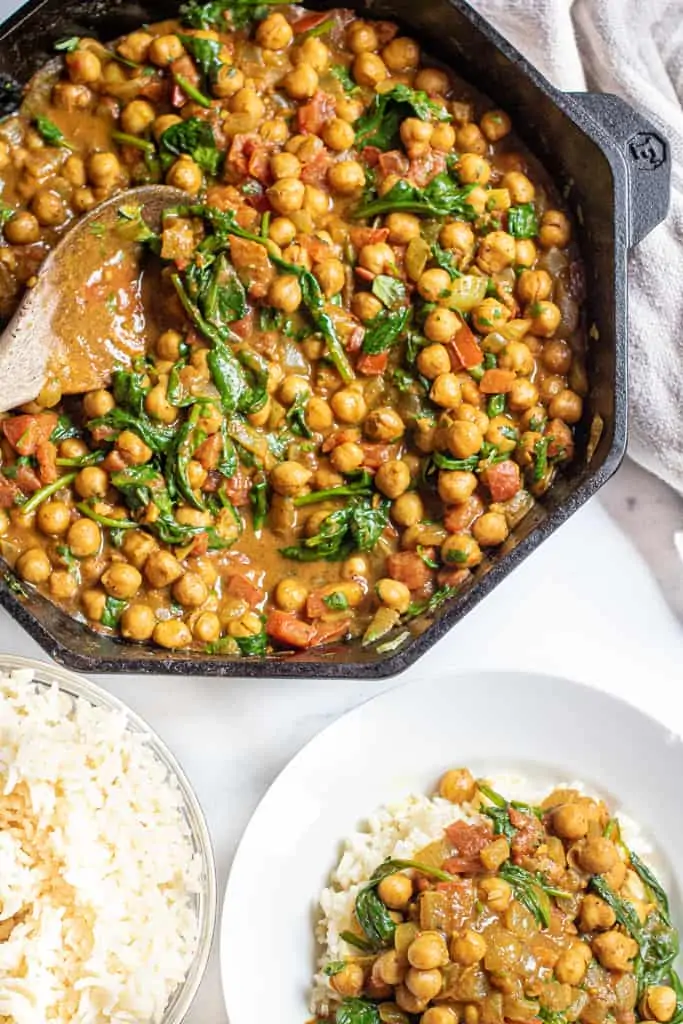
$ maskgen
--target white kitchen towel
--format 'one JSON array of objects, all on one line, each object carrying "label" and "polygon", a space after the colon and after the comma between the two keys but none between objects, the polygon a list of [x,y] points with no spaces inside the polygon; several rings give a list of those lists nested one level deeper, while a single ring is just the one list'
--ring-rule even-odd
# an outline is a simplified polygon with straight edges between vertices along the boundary
[{"label": "white kitchen towel", "polygon": [[630,454],[635,460],[683,493],[683,0],[469,0],[475,7],[559,88],[569,91],[592,90],[618,94],[649,117],[671,143],[673,157],[672,204],[668,220],[653,231],[632,253],[629,272],[630,384]]}]

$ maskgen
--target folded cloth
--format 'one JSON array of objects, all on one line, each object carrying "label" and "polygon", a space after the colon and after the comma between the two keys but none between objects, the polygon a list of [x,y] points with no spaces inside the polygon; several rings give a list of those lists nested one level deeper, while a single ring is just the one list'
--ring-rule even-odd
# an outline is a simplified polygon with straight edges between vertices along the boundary
[{"label": "folded cloth", "polygon": [[630,456],[683,493],[683,0],[470,0],[472,5],[559,88],[570,91],[592,90],[618,94],[645,114],[670,141],[673,155],[672,206],[668,219],[632,252],[629,269]]}]

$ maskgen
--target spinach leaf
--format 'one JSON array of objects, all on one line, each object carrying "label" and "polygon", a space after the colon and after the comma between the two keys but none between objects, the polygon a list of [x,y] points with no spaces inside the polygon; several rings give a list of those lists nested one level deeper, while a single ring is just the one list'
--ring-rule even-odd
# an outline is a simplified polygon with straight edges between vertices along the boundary
[{"label": "spinach leaf", "polygon": [[335,1020],[335,1024],[381,1024],[381,1020],[378,1009],[376,1004],[360,998],[345,998],[336,1011]]},{"label": "spinach leaf", "polygon": [[401,618],[408,620],[412,619],[424,614],[432,614],[447,601],[458,594],[460,587],[444,586],[436,591],[428,599],[423,602],[411,602],[407,611]]},{"label": "spinach leaf", "polygon": [[470,185],[459,186],[446,172],[435,176],[423,190],[402,179],[395,184],[384,196],[361,203],[355,210],[353,215],[357,218],[369,218],[394,211],[405,211],[438,218],[454,216],[467,220],[475,220],[477,213],[466,200],[474,186]]},{"label": "spinach leaf", "polygon": [[174,440],[175,428],[152,422],[146,415],[136,416],[120,407],[116,407],[103,416],[88,421],[86,425],[90,431],[97,427],[103,426],[119,432],[128,429],[137,433],[153,452],[166,452]]},{"label": "spinach leaf", "polygon": [[372,953],[374,949],[371,943],[354,933],[349,931],[343,931],[339,933],[341,939],[348,944],[364,952],[368,952]]},{"label": "spinach leaf", "polygon": [[538,236],[539,226],[535,208],[533,202],[510,207],[507,213],[507,227],[508,233],[517,238],[530,238]]},{"label": "spinach leaf", "polygon": [[266,654],[267,650],[267,635],[263,629],[260,633],[245,637],[237,637],[236,641],[241,654],[248,656],[262,656]]},{"label": "spinach leaf", "polygon": [[475,471],[480,460],[480,455],[474,455],[464,459],[454,459],[440,452],[435,452],[432,457],[433,462],[438,468],[453,471]]},{"label": "spinach leaf", "polygon": [[82,436],[80,430],[74,425],[69,416],[60,413],[57,424],[50,435],[50,441],[57,446],[61,441]]},{"label": "spinach leaf", "polygon": [[250,391],[249,385],[244,372],[238,360],[224,342],[220,341],[215,343],[213,349],[207,354],[207,364],[211,373],[213,381],[219,393],[223,410],[226,415],[232,415],[247,404]]},{"label": "spinach leaf", "polygon": [[339,973],[344,969],[346,965],[345,961],[329,961],[323,969],[323,974],[328,977],[332,977]]},{"label": "spinach leaf", "polygon": [[111,596],[107,596],[103,613],[100,621],[102,625],[108,628],[115,629],[122,614],[128,603],[125,599],[117,599]]},{"label": "spinach leaf", "polygon": [[40,135],[49,145],[58,146],[70,149],[73,148],[67,141],[63,133],[56,124],[47,117],[42,115],[37,115],[34,120],[34,124],[37,131]]},{"label": "spinach leaf", "polygon": [[80,41],[80,37],[76,36],[71,36],[58,41],[54,45],[54,50],[60,52],[73,52],[78,48]]},{"label": "spinach leaf", "polygon": [[237,470],[238,461],[235,446],[228,432],[228,425],[225,419],[221,422],[221,436],[223,444],[222,454],[217,467],[217,471],[228,478],[234,476]]},{"label": "spinach leaf", "polygon": [[383,274],[379,274],[374,279],[372,283],[372,293],[389,309],[394,309],[405,305],[406,301],[406,291],[404,283],[399,279]]},{"label": "spinach leaf", "polygon": [[644,884],[651,892],[658,905],[659,910],[666,923],[670,925],[670,911],[668,897],[658,880],[650,869],[634,852],[629,850],[629,856],[632,867],[641,879]]},{"label": "spinach leaf", "polygon": [[376,508],[368,497],[354,496],[344,508],[334,511],[324,519],[317,534],[311,537],[302,538],[297,544],[280,550],[284,557],[304,562],[321,560],[336,561],[343,560],[355,551],[371,550],[387,526],[390,503],[384,499]]},{"label": "spinach leaf", "polygon": [[330,594],[322,598],[324,604],[332,611],[343,611],[348,609],[349,605],[348,600],[344,593],[340,591],[335,591]]},{"label": "spinach leaf", "polygon": [[601,875],[594,875],[590,882],[590,888],[612,908],[618,922],[639,942],[641,938],[641,927],[639,918],[632,904],[618,897]]},{"label": "spinach leaf", "polygon": [[5,202],[0,202],[0,228],[18,212],[12,207],[4,203]]},{"label": "spinach leaf", "polygon": [[224,44],[217,40],[178,33],[178,37],[185,48],[191,55],[207,79],[212,82],[223,63],[219,56]]},{"label": "spinach leaf", "polygon": [[184,23],[195,28],[218,28],[226,31],[227,25],[225,15],[229,14],[232,27],[236,29],[248,27],[254,19],[258,20],[266,16],[268,6],[284,3],[289,0],[210,0],[206,3],[202,3],[198,0],[189,0],[181,5],[180,12]]},{"label": "spinach leaf", "polygon": [[196,117],[190,117],[185,121],[172,125],[163,132],[160,138],[160,148],[163,164],[165,156],[178,156],[184,154],[192,157],[201,169],[214,176],[218,176],[224,155],[217,148],[212,128],[207,121]]},{"label": "spinach leaf", "polygon": [[252,486],[249,492],[249,499],[252,510],[253,531],[259,531],[263,526],[266,520],[268,511],[267,480],[265,474],[259,471],[252,480]]},{"label": "spinach leaf", "polygon": [[372,491],[372,475],[367,471],[363,471],[353,482],[333,487],[310,492],[293,499],[294,507],[302,507],[324,501],[357,495],[370,495]]},{"label": "spinach leaf", "polygon": [[8,570],[4,574],[2,578],[9,590],[17,596],[24,598],[28,598],[29,595],[26,589],[22,583],[14,573]]},{"label": "spinach leaf", "polygon": [[304,438],[311,438],[314,434],[307,425],[305,417],[306,409],[310,395],[309,391],[305,390],[298,393],[286,414],[285,419],[292,433]]},{"label": "spinach leaf", "polygon": [[161,244],[160,237],[148,226],[142,215],[142,207],[138,204],[123,204],[117,211],[118,218],[115,230],[118,236],[134,242],[146,243],[158,254]]},{"label": "spinach leaf", "polygon": [[506,405],[506,398],[505,394],[494,394],[489,397],[487,405],[487,415],[491,418],[501,415],[505,411]]},{"label": "spinach leaf", "polygon": [[513,808],[522,812],[540,819],[542,815],[541,809],[516,801],[508,801],[501,795],[493,790],[482,780],[477,780],[477,786],[480,792],[491,802],[492,806],[482,806],[480,810],[492,820],[494,828],[494,835],[504,835],[509,841],[513,839],[518,830],[510,821],[509,810]]},{"label": "spinach leaf", "polygon": [[348,68],[340,64],[330,66],[330,74],[338,81],[345,92],[351,95],[360,91],[360,87],[355,82],[352,77]]},{"label": "spinach leaf", "polygon": [[385,92],[376,94],[364,112],[354,125],[357,147],[373,146],[386,151],[398,144],[400,124],[406,117],[415,116],[424,121],[448,121],[452,118],[444,108],[430,100],[427,93],[412,89],[403,84],[398,84]]},{"label": "spinach leaf", "polygon": [[538,482],[545,476],[548,466],[548,448],[550,441],[550,437],[543,437],[534,443],[534,451],[535,461],[533,473],[533,478],[534,482]]},{"label": "spinach leaf", "polygon": [[177,431],[173,444],[169,450],[166,461],[165,470],[165,476],[169,492],[173,496],[180,494],[187,504],[199,510],[204,510],[206,506],[204,501],[195,493],[189,481],[188,474],[189,463],[195,451],[206,437],[203,431],[197,430],[197,423],[202,411],[201,405],[194,404],[187,419]]},{"label": "spinach leaf", "polygon": [[133,511],[145,508],[153,501],[162,513],[171,511],[171,501],[163,478],[160,472],[150,464],[138,466],[131,466],[111,474],[111,483],[122,495],[127,506]]},{"label": "spinach leaf", "polygon": [[442,248],[438,243],[433,243],[431,249],[432,257],[437,266],[447,271],[452,280],[463,276],[461,272],[457,267],[454,254],[450,251]]},{"label": "spinach leaf", "polygon": [[369,354],[375,354],[385,351],[400,340],[401,336],[406,329],[411,315],[411,307],[404,307],[397,310],[384,309],[366,325],[362,346],[362,352]]},{"label": "spinach leaf", "polygon": [[367,885],[358,893],[355,906],[356,917],[368,940],[376,950],[388,945],[392,942],[396,926],[386,906],[377,894],[377,887],[388,876],[404,869],[415,869],[428,876],[443,881],[451,882],[453,877],[448,873],[416,861],[397,859],[386,859],[373,873]]},{"label": "spinach leaf", "polygon": [[138,417],[144,415],[144,404],[149,387],[145,381],[145,375],[134,371],[115,370],[112,375],[112,390],[118,406]]},{"label": "spinach leaf", "polygon": [[539,924],[544,927],[549,927],[551,918],[551,909],[550,896],[564,898],[570,897],[570,893],[556,888],[548,884],[540,873],[533,874],[525,869],[506,861],[499,870],[500,876],[511,885],[515,898],[533,914]]}]

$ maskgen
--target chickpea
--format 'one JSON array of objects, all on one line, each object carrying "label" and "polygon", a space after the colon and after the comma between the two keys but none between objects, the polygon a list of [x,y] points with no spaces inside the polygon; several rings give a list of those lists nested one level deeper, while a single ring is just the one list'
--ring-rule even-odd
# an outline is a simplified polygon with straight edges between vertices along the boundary
[{"label": "chickpea", "polygon": [[438,375],[434,380],[430,392],[430,397],[433,402],[442,407],[448,409],[454,408],[462,402],[461,387],[461,383],[456,374],[450,372],[446,372]]},{"label": "chickpea", "polygon": [[350,424],[357,424],[363,421],[367,413],[367,406],[362,392],[354,388],[342,388],[333,394],[330,400],[331,407],[335,416],[341,423]]},{"label": "chickpea", "polygon": [[508,395],[508,406],[511,411],[519,412],[534,407],[538,401],[538,390],[534,384],[526,378],[521,378],[513,382],[512,387]]},{"label": "chickpea", "polygon": [[49,590],[52,597],[57,600],[69,600],[76,596],[78,589],[78,581],[72,572],[64,570],[56,570],[51,573],[49,580]]},{"label": "chickpea", "polygon": [[96,205],[97,201],[91,188],[81,188],[74,189],[71,202],[74,211],[78,213],[84,213],[91,209]]},{"label": "chickpea", "polygon": [[524,174],[518,171],[510,171],[503,176],[502,183],[502,187],[508,189],[513,204],[524,204],[532,202],[535,198],[535,187],[528,177]]},{"label": "chickpea", "polygon": [[412,159],[424,155],[429,151],[433,128],[432,123],[413,117],[409,117],[402,121],[400,128],[400,136],[407,153]]},{"label": "chickpea", "polygon": [[366,323],[372,320],[381,312],[383,308],[382,304],[375,296],[368,292],[356,292],[352,301],[352,311],[362,322]]},{"label": "chickpea", "polygon": [[317,73],[322,74],[328,69],[330,57],[330,52],[327,46],[321,39],[312,36],[303,40],[303,43],[294,50],[291,55],[291,59],[294,64],[305,63],[309,64]]},{"label": "chickpea", "polygon": [[278,213],[287,214],[295,212],[301,209],[304,198],[304,184],[297,178],[281,178],[272,186],[267,191],[268,198],[272,206]]},{"label": "chickpea", "polygon": [[310,430],[315,431],[324,431],[329,429],[333,424],[333,415],[329,403],[324,399],[313,395],[309,400],[306,406],[305,413],[305,421]]},{"label": "chickpea", "polygon": [[188,647],[191,643],[192,637],[189,627],[183,621],[176,619],[170,619],[165,621],[157,622],[153,631],[152,638],[157,645],[169,649],[180,649]]},{"label": "chickpea", "polygon": [[241,69],[235,67],[224,63],[218,70],[212,84],[212,91],[215,96],[222,99],[234,97],[238,93],[244,88],[245,80],[245,76]]},{"label": "chickpea", "polygon": [[102,590],[96,589],[91,589],[83,592],[81,596],[81,606],[87,619],[97,622],[101,621],[106,606],[107,596]]},{"label": "chickpea", "polygon": [[4,234],[6,239],[10,244],[17,245],[23,245],[32,244],[40,240],[40,226],[37,217],[28,211],[17,211],[4,226]]},{"label": "chickpea", "polygon": [[491,297],[484,299],[472,312],[472,324],[479,333],[486,334],[498,330],[510,320],[511,314],[509,309],[496,298]]},{"label": "chickpea", "polygon": [[397,498],[407,490],[411,482],[410,471],[406,463],[397,459],[393,459],[381,464],[375,476],[375,484],[382,494],[391,499]]},{"label": "chickpea", "polygon": [[508,342],[499,355],[498,360],[498,366],[503,369],[513,370],[517,373],[527,376],[531,375],[534,371],[535,367],[535,362],[532,354],[528,346],[525,342],[517,341]]},{"label": "chickpea", "polygon": [[302,298],[301,288],[298,277],[293,274],[283,274],[274,278],[269,290],[268,299],[271,306],[286,313],[292,313],[298,309],[301,304]]},{"label": "chickpea", "polygon": [[558,210],[547,210],[542,217],[539,233],[539,243],[545,249],[566,247],[569,243],[571,235],[571,228],[569,220],[565,214]]},{"label": "chickpea", "polygon": [[448,429],[447,442],[449,450],[456,459],[467,459],[479,452],[484,440],[482,432],[476,424],[465,420],[458,420]]},{"label": "chickpea", "polygon": [[40,548],[30,548],[18,557],[16,564],[16,570],[18,574],[24,581],[35,584],[40,584],[46,582],[51,574],[52,568],[47,554]]},{"label": "chickpea", "polygon": [[152,451],[142,439],[132,431],[126,430],[121,432],[116,443],[117,448],[121,451],[129,464],[134,465],[142,465],[149,461],[152,456]]},{"label": "chickpea", "polygon": [[388,407],[379,407],[370,412],[366,419],[363,427],[365,435],[373,442],[393,442],[399,440],[405,434],[405,425],[400,415],[393,408]]},{"label": "chickpea", "polygon": [[274,12],[267,17],[258,25],[256,33],[256,41],[262,48],[276,51],[285,49],[291,42],[293,38],[293,31],[286,19],[280,12]]},{"label": "chickpea", "polygon": [[444,937],[438,931],[424,931],[415,938],[408,948],[407,953],[407,958],[411,966],[421,970],[430,970],[444,966],[448,963],[448,951]]},{"label": "chickpea", "polygon": [[335,117],[328,122],[323,129],[322,136],[325,143],[329,149],[337,152],[341,152],[349,149],[353,146],[355,138],[354,130],[349,122],[339,117]]},{"label": "chickpea", "polygon": [[428,970],[420,970],[412,967],[407,970],[405,981],[405,985],[416,998],[426,1004],[431,999],[435,997],[441,991],[442,985],[442,976],[440,970],[436,969]]},{"label": "chickpea", "polygon": [[483,237],[479,244],[477,254],[477,266],[485,273],[491,274],[501,272],[514,262],[516,250],[515,245],[515,239],[504,231],[494,231]]},{"label": "chickpea", "polygon": [[119,621],[120,632],[124,638],[134,641],[145,641],[151,637],[155,629],[156,621],[153,609],[145,603],[139,602],[129,605],[123,612]]},{"label": "chickpea", "polygon": [[309,482],[312,476],[312,471],[303,465],[293,460],[285,460],[274,467],[270,474],[270,483],[276,493],[286,496],[293,496],[300,492]]},{"label": "chickpea", "polygon": [[417,492],[407,492],[397,498],[392,506],[391,515],[395,523],[400,526],[407,527],[415,525],[421,521],[424,517],[425,512],[422,500]]},{"label": "chickpea", "polygon": [[420,1024],[458,1024],[458,1018],[457,1011],[453,1008],[445,1006],[434,1006],[428,1008],[424,1013],[420,1019]]},{"label": "chickpea", "polygon": [[538,255],[536,247],[534,243],[531,239],[516,239],[516,248],[515,263],[517,267],[532,267],[536,260]]},{"label": "chickpea", "polygon": [[449,153],[454,149],[456,140],[456,134],[455,130],[451,125],[445,124],[436,124],[433,129],[430,141],[431,149],[444,153]]},{"label": "chickpea", "polygon": [[379,897],[386,906],[393,910],[401,910],[405,908],[412,897],[413,887],[411,879],[406,875],[400,872],[385,877],[379,884],[377,892]]},{"label": "chickpea", "polygon": [[451,361],[448,351],[443,344],[437,344],[427,345],[419,351],[416,362],[420,374],[430,380],[434,380],[438,377],[450,373],[451,367]]},{"label": "chickpea", "polygon": [[441,229],[439,236],[439,241],[442,247],[453,250],[463,256],[467,256],[471,254],[474,248],[475,242],[475,238],[474,233],[470,225],[462,221],[454,221],[444,225]]},{"label": "chickpea", "polygon": [[192,631],[194,639],[206,644],[215,642],[220,638],[221,628],[220,620],[217,614],[211,611],[204,611],[195,619],[192,625]]},{"label": "chickpea", "polygon": [[464,966],[471,966],[482,960],[486,954],[487,944],[483,936],[469,928],[453,936],[451,943],[451,957],[453,961]]},{"label": "chickpea", "polygon": [[274,179],[278,180],[285,178],[299,178],[301,175],[301,163],[296,155],[284,151],[273,155],[270,159],[270,169]]},{"label": "chickpea", "polygon": [[121,177],[121,167],[118,159],[114,153],[108,152],[97,152],[90,155],[86,163],[86,169],[90,183],[97,188],[107,189],[113,187]]},{"label": "chickpea", "polygon": [[491,175],[491,165],[484,157],[474,153],[464,153],[459,159],[457,167],[459,177],[464,184],[475,184],[484,186],[489,182]]},{"label": "chickpea", "polygon": [[549,413],[552,419],[560,419],[571,425],[578,423],[581,418],[583,410],[583,401],[581,397],[573,391],[569,389],[563,389],[556,394],[552,399],[549,406]]},{"label": "chickpea", "polygon": [[56,108],[71,111],[87,109],[91,104],[93,99],[93,95],[91,91],[87,86],[70,83],[59,82],[53,87],[51,96],[53,104]]},{"label": "chickpea", "polygon": [[461,322],[456,314],[449,309],[440,307],[431,311],[426,318],[424,326],[424,332],[426,336],[430,341],[443,343],[447,342],[453,338],[461,326]]},{"label": "chickpea", "polygon": [[345,998],[350,998],[359,996],[363,989],[364,977],[364,973],[362,968],[359,964],[353,963],[347,963],[342,970],[337,973],[330,978],[330,983],[333,989],[340,995]]},{"label": "chickpea", "polygon": [[90,519],[84,517],[76,520],[69,528],[67,534],[67,544],[73,555],[79,558],[83,558],[96,555],[100,550],[102,542],[102,535],[99,525]]},{"label": "chickpea", "polygon": [[393,72],[408,71],[418,67],[420,59],[420,46],[413,40],[406,37],[396,37],[382,50],[382,56],[387,67]]},{"label": "chickpea", "polygon": [[319,84],[319,78],[318,74],[313,67],[309,64],[302,62],[285,75],[282,84],[286,92],[292,99],[299,100],[303,100],[311,98],[315,93]]},{"label": "chickpea", "polygon": [[566,375],[571,368],[573,356],[572,352],[566,341],[559,339],[554,339],[545,343],[542,352],[542,359],[544,367],[552,374],[561,375]]},{"label": "chickpea", "polygon": [[106,494],[109,484],[108,474],[98,466],[90,466],[80,470],[74,482],[74,487],[81,498],[102,497]]},{"label": "chickpea", "polygon": [[633,970],[633,960],[637,954],[639,948],[637,942],[629,936],[625,935],[613,929],[597,936],[592,941],[592,950],[602,966],[608,970],[624,972],[629,972]]},{"label": "chickpea", "polygon": [[440,268],[432,268],[423,272],[417,284],[418,291],[422,298],[429,302],[435,302],[442,298],[450,293],[450,286],[451,280],[448,272]]},{"label": "chickpea", "polygon": [[484,114],[481,120],[480,125],[482,132],[488,140],[493,143],[497,142],[509,134],[512,129],[512,124],[508,115],[503,110],[492,110]]},{"label": "chickpea", "polygon": [[562,952],[555,966],[555,974],[558,981],[563,984],[567,984],[578,987],[584,978],[588,964],[593,957],[589,947],[580,942],[575,942],[567,949]]},{"label": "chickpea", "polygon": [[200,607],[208,599],[208,587],[200,575],[189,571],[174,582],[172,590],[173,596],[177,602],[185,607]]},{"label": "chickpea", "polygon": [[485,878],[479,883],[479,891],[481,896],[491,909],[496,912],[501,912],[506,910],[512,901],[512,889],[508,882],[501,878],[497,877]]},{"label": "chickpea", "polygon": [[488,146],[487,141],[480,129],[474,122],[469,122],[458,128],[456,135],[456,147],[460,152],[482,156],[487,152]]},{"label": "chickpea", "polygon": [[177,416],[177,409],[168,402],[166,395],[166,384],[159,383],[149,390],[145,398],[145,408],[147,413],[153,418],[165,423],[169,424],[174,422]]},{"label": "chickpea", "polygon": [[363,450],[359,445],[352,442],[347,442],[335,447],[332,452],[330,458],[333,467],[339,472],[343,474],[351,473],[362,466],[365,459],[365,455]]},{"label": "chickpea", "polygon": [[203,182],[203,174],[201,169],[198,165],[190,156],[182,155],[170,167],[166,175],[166,184],[172,187],[177,188],[195,195],[201,189]]},{"label": "chickpea", "polygon": [[458,565],[462,568],[473,568],[482,561],[483,555],[477,541],[473,538],[464,534],[453,534],[448,536],[441,546],[441,554],[443,561],[447,564]]},{"label": "chickpea", "polygon": [[293,374],[289,374],[283,378],[279,388],[279,397],[282,403],[288,406],[292,405],[299,397],[309,391],[310,385],[308,380],[304,377]]},{"label": "chickpea", "polygon": [[148,58],[150,62],[160,67],[165,67],[181,57],[185,51],[182,43],[177,35],[168,34],[159,36],[153,39],[149,47]]},{"label": "chickpea", "polygon": [[488,442],[497,446],[501,452],[513,451],[516,446],[516,442],[517,432],[513,420],[506,415],[499,415],[490,419],[485,438]]},{"label": "chickpea", "polygon": [[466,501],[473,493],[477,486],[477,478],[473,472],[457,470],[453,471],[442,470],[439,474],[438,483],[438,492],[441,500],[448,504],[456,504]]},{"label": "chickpea", "polygon": [[361,190],[365,184],[365,173],[361,164],[354,160],[343,160],[331,166],[328,172],[328,180],[332,190],[341,195],[352,195]]},{"label": "chickpea", "polygon": [[359,256],[359,264],[366,269],[378,274],[394,269],[395,265],[395,256],[393,251],[387,243],[374,243],[365,245],[360,249]]},{"label": "chickpea", "polygon": [[305,606],[308,595],[308,588],[300,581],[294,578],[283,578],[277,585],[275,591],[275,602],[281,610],[289,612],[297,612],[302,611]]},{"label": "chickpea", "polygon": [[377,959],[373,967],[373,976],[378,977],[381,982],[386,985],[394,986],[403,983],[406,974],[407,968],[404,960],[396,950],[392,949],[380,955]]},{"label": "chickpea", "polygon": [[138,31],[130,34],[117,44],[117,52],[123,57],[136,63],[146,63],[150,46],[154,38],[151,34],[145,31]]},{"label": "chickpea", "polygon": [[383,578],[378,581],[375,587],[376,592],[379,599],[384,606],[397,610],[402,614],[406,612],[411,602],[411,596],[410,591],[404,583],[388,578]]},{"label": "chickpea", "polygon": [[518,279],[516,287],[518,297],[523,303],[531,306],[549,298],[552,292],[552,278],[546,270],[524,270]]},{"label": "chickpea", "polygon": [[581,803],[567,803],[555,809],[552,814],[552,827],[556,835],[563,839],[576,840],[583,838],[588,830],[588,820],[585,809]]},{"label": "chickpea", "polygon": [[286,217],[277,217],[271,223],[269,229],[269,238],[276,244],[282,248],[290,244],[294,239],[296,235],[296,228],[292,221]]},{"label": "chickpea", "polygon": [[123,562],[116,562],[102,575],[102,583],[107,593],[116,598],[127,599],[134,597],[142,583],[142,577],[139,571],[133,566]]},{"label": "chickpea", "polygon": [[426,67],[418,70],[414,81],[414,88],[426,92],[431,96],[441,95],[448,92],[451,84],[447,73],[438,68]]},{"label": "chickpea", "polygon": [[469,769],[465,768],[451,769],[443,775],[439,783],[439,795],[445,799],[455,804],[467,803],[473,799],[476,791],[476,783]]},{"label": "chickpea", "polygon": [[78,49],[65,55],[65,62],[69,73],[69,77],[72,82],[78,84],[90,84],[99,80],[102,73],[102,64],[96,54],[87,50]]},{"label": "chickpea", "polygon": [[37,220],[43,226],[59,226],[66,220],[67,214],[64,202],[61,196],[57,192],[47,189],[37,191],[31,202],[31,209]]},{"label": "chickpea", "polygon": [[141,135],[154,123],[156,116],[155,108],[147,100],[136,99],[128,103],[124,108],[121,114],[121,124],[123,131],[132,135]]},{"label": "chickpea", "polygon": [[116,403],[111,393],[105,389],[99,389],[85,395],[83,399],[83,410],[86,417],[90,419],[104,416],[114,408]]},{"label": "chickpea", "polygon": [[181,565],[171,552],[164,550],[157,549],[150,552],[144,564],[144,576],[153,588],[161,589],[172,584],[181,577],[184,571]]},{"label": "chickpea", "polygon": [[587,839],[581,849],[578,858],[580,866],[584,871],[590,874],[600,874],[608,871],[614,867],[619,860],[619,855],[615,844],[607,838],[602,836],[595,836]]},{"label": "chickpea", "polygon": [[347,45],[350,51],[356,55],[378,49],[379,43],[377,35],[374,26],[366,22],[354,20],[350,25],[347,31],[346,40]]},{"label": "chickpea", "polygon": [[36,517],[37,524],[40,530],[45,534],[51,536],[58,536],[66,532],[69,526],[71,513],[69,508],[64,502],[54,499],[46,502],[39,506]]},{"label": "chickpea", "polygon": [[341,292],[345,282],[345,277],[344,264],[338,259],[334,258],[330,258],[317,263],[314,269],[314,273],[320,285],[325,297],[329,298]]},{"label": "chickpea", "polygon": [[677,998],[675,990],[671,986],[655,985],[647,988],[643,1004],[644,1015],[649,1019],[655,1020],[664,1024],[673,1018],[677,1005]]}]

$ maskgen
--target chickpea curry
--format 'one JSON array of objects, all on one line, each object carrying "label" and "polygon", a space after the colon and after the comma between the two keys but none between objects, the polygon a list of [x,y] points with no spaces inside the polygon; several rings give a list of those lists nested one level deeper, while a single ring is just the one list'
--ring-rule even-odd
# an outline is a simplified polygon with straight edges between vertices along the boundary
[{"label": "chickpea curry", "polygon": [[380,865],[356,897],[353,930],[341,936],[358,954],[327,964],[325,970],[338,1001],[333,1018],[337,1024],[587,1024],[635,1024],[640,1021],[678,1024],[683,1018],[683,986],[674,967],[679,947],[666,893],[649,867],[624,843],[618,822],[603,803],[572,789],[556,789],[537,807],[509,800],[462,768],[444,774],[438,792],[465,813],[409,862],[389,860]]},{"label": "chickpea curry", "polygon": [[20,586],[31,585],[97,631],[166,648],[240,655],[299,650],[355,637],[388,651],[411,635],[404,626],[467,587],[572,456],[586,388],[581,273],[569,218],[546,175],[514,137],[510,119],[445,69],[424,60],[419,45],[387,21],[362,21],[345,9],[313,14],[295,6],[251,7],[242,0],[189,1],[175,20],[141,28],[107,47],[93,38],[68,38],[55,45],[60,58],[31,82],[20,112],[0,122],[1,221],[0,314],[8,317],[64,229],[103,200],[134,185],[163,181],[186,192],[188,201],[166,212],[160,232],[147,227],[139,207],[122,202],[113,231],[140,247],[140,278],[122,286],[115,259],[105,259],[90,305],[135,308],[145,354],[122,363],[108,384],[74,396],[55,372],[35,402],[2,417],[0,483],[2,550]]}]

